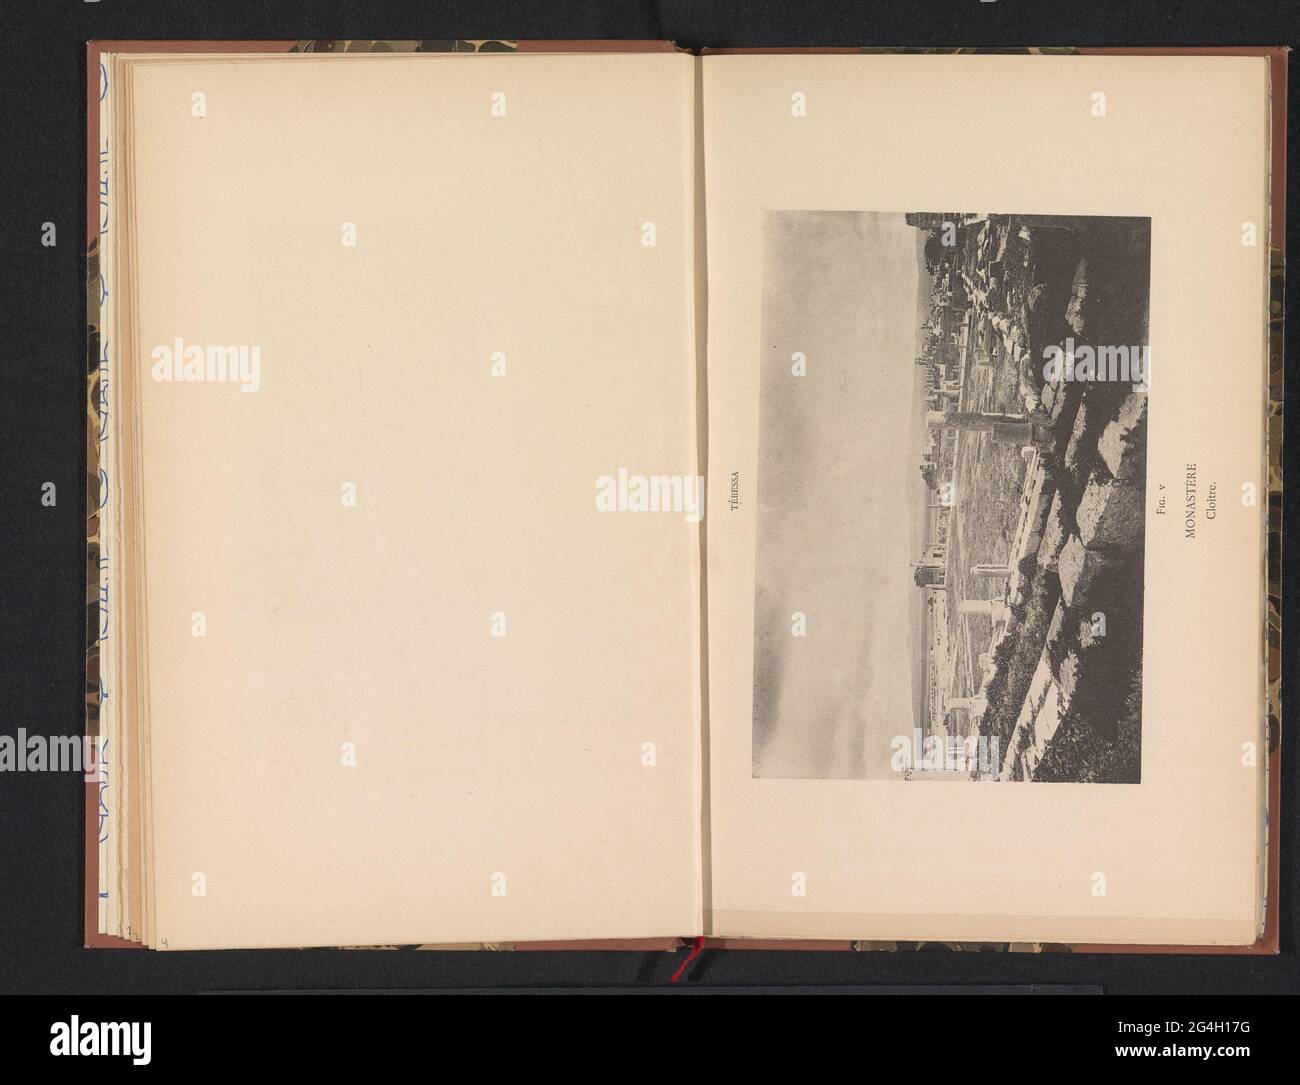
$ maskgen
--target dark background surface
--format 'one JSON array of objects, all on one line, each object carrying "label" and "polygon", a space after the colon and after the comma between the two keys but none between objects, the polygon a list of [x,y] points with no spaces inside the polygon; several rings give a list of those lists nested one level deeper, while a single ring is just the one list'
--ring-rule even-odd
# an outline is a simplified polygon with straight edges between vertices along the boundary
[{"label": "dark background surface", "polygon": [[[284,3],[0,0],[0,368],[0,733],[78,734],[83,717],[85,352],[84,325],[85,40],[94,39],[506,38],[521,39],[667,38],[687,47],[777,45],[1036,46],[1053,45],[1279,45],[1300,40],[1300,0],[1224,4],[1219,0],[1136,5],[1133,1],[1028,2],[1024,0],[882,0],[860,4],[716,3],[398,3],[391,0],[298,0]],[[683,954],[422,952],[327,950],[166,954],[82,949],[82,782],[72,773],[4,773],[0,775],[0,991],[121,992],[595,985],[606,987],[665,982]],[[687,974],[692,985],[985,984],[1089,984],[1114,992],[1252,993],[1300,990],[1294,945],[1297,737],[1284,740],[1281,957],[1041,955],[948,952],[940,948],[913,953],[707,952]],[[1286,474],[1295,473],[1295,276],[1288,285]],[[1295,674],[1295,598],[1285,597],[1284,674]],[[1293,256],[1300,217],[1292,168],[1288,249]],[[39,488],[47,479],[58,485],[58,506],[42,508]],[[1291,78],[1291,143],[1300,113],[1299,79]],[[40,223],[57,223],[58,247],[40,246]],[[1286,497],[1286,534],[1295,530],[1296,491]],[[1288,703],[1284,731],[1294,722]]]}]

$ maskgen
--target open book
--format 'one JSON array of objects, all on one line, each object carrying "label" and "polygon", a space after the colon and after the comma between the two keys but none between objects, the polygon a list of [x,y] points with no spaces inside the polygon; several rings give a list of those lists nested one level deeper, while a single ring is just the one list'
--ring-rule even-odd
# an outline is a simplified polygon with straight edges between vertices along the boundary
[{"label": "open book", "polygon": [[1270,453],[1270,249],[1280,244],[1282,55],[903,55],[859,51],[695,56],[655,43],[384,43],[327,53],[308,43],[93,43],[90,52],[90,492],[88,718],[103,764],[87,788],[87,942],[170,949],[711,938],[1276,948],[1266,826],[1277,736],[1269,683],[1269,507],[1281,486]]}]

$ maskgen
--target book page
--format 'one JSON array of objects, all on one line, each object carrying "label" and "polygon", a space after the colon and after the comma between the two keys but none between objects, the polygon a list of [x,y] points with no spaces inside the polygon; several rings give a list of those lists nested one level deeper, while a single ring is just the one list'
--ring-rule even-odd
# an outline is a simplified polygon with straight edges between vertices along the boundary
[{"label": "book page", "polygon": [[708,269],[709,530],[708,577],[711,934],[730,936],[972,941],[1245,944],[1260,927],[1265,754],[1262,655],[1268,208],[1268,65],[1262,58],[717,56],[704,59]]},{"label": "book page", "polygon": [[698,474],[695,434],[694,66],[687,56],[374,56],[149,59],[123,64],[131,146],[130,193],[145,611],[137,645],[147,671],[153,869],[150,942],[164,949],[671,936],[699,932]]}]

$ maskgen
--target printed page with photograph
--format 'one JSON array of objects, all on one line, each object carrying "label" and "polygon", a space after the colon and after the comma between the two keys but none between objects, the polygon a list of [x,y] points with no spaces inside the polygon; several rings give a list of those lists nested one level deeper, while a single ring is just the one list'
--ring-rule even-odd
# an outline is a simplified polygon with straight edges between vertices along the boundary
[{"label": "printed page with photograph", "polygon": [[1272,74],[1268,57],[819,53],[686,56],[665,43],[459,43],[458,51],[312,52],[290,42],[92,44],[89,287],[88,736],[101,742],[107,772],[87,782],[87,943],[168,949],[513,943],[671,949],[681,937],[1148,947],[1257,945],[1265,910],[1269,733],[1265,660],[1268,461],[1270,243],[1281,222],[1270,196]]},{"label": "printed page with photograph", "polygon": [[708,928],[711,935],[896,940],[1241,945],[1256,941],[1263,909],[1264,709],[1262,662],[1267,275],[1269,68],[1263,58],[788,56],[706,56],[703,81],[708,240],[708,558],[710,870]]}]

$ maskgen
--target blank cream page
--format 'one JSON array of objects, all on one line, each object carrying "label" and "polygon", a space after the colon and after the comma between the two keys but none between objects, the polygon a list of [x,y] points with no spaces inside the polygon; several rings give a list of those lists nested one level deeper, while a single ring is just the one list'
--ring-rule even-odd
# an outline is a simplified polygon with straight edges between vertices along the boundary
[{"label": "blank cream page", "polygon": [[[1263,782],[1263,473],[1268,244],[1268,65],[1262,58],[725,55],[703,60],[708,245],[710,933],[726,936],[1040,942],[1253,943],[1259,924]],[[1040,346],[1061,340],[1076,363],[1098,327],[1150,362],[1148,389],[1074,385],[1038,375]],[[976,780],[968,767],[894,757],[923,732],[949,736],[1003,711],[1002,747]],[[1014,637],[1037,637],[1031,656],[1017,658]]]},{"label": "blank cream page", "polygon": [[130,359],[139,403],[147,664],[154,871],[152,942],[166,949],[670,936],[700,929],[697,476],[694,411],[693,61],[677,55],[394,56],[147,59],[127,64],[136,346]]}]

